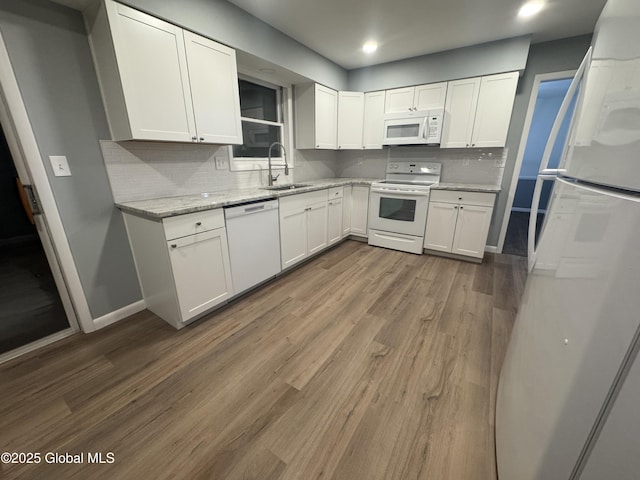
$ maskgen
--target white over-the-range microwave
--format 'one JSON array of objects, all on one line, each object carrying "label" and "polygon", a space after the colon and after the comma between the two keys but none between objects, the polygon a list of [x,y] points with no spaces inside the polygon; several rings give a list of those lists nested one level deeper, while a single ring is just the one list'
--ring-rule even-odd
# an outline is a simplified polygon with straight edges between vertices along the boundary
[{"label": "white over-the-range microwave", "polygon": [[433,110],[419,110],[408,113],[403,113],[385,114],[384,119],[384,124],[383,145],[439,145],[441,140],[443,113],[443,109],[435,109]]}]

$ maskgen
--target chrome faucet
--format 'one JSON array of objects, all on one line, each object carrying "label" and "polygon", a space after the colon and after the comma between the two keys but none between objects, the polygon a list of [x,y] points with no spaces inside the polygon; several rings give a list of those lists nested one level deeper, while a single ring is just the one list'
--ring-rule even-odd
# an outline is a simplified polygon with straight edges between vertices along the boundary
[{"label": "chrome faucet", "polygon": [[279,142],[274,142],[269,146],[268,153],[268,186],[272,186],[279,176],[279,174],[275,176],[272,175],[271,154],[272,148],[277,145],[281,147],[283,154],[283,158],[285,163],[285,167],[284,174],[288,176],[289,172],[289,168],[286,159],[286,152],[283,144]]}]

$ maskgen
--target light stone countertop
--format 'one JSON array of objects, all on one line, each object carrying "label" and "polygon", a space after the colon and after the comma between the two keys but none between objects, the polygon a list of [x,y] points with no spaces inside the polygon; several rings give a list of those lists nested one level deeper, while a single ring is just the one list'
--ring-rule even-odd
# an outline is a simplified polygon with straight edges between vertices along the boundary
[{"label": "light stone countertop", "polygon": [[450,183],[442,182],[432,187],[433,190],[447,190],[470,191],[475,192],[498,193],[501,191],[501,187],[493,185],[474,184],[458,183]]},{"label": "light stone countertop", "polygon": [[116,203],[116,207],[125,212],[152,219],[160,219],[168,217],[256,201],[270,199],[329,188],[347,185],[370,185],[379,179],[363,178],[329,178],[299,182],[310,186],[287,190],[273,191],[257,187],[246,189],[237,189],[226,191],[205,193],[128,202]]},{"label": "light stone countertop", "polygon": [[[363,178],[329,178],[299,182],[310,186],[281,191],[266,190],[260,187],[178,196],[119,203],[114,204],[122,211],[147,218],[158,219],[179,215],[261,200],[270,199],[329,188],[347,185],[370,185],[379,179]],[[444,190],[457,190],[496,193],[500,192],[500,187],[489,185],[453,183],[440,183],[431,189]]]}]

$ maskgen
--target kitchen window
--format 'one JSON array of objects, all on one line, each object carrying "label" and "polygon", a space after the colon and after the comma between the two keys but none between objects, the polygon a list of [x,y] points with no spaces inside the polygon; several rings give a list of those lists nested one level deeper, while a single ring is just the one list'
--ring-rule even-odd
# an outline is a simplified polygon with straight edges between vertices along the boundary
[{"label": "kitchen window", "polygon": [[[287,147],[289,137],[285,123],[286,114],[290,89],[253,79],[239,78],[239,88],[243,144],[230,146],[231,170],[262,170],[267,168],[268,148],[274,142],[280,142],[284,144],[287,152],[286,160],[292,168],[292,149]],[[272,167],[284,168],[284,159],[282,155],[282,149],[274,147],[272,151]]]}]

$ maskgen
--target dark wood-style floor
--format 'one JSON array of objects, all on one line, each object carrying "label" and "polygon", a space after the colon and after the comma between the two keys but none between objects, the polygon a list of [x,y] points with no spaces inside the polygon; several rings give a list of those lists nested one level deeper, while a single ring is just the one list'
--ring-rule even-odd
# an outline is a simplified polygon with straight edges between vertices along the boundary
[{"label": "dark wood-style floor", "polygon": [[[147,311],[93,334],[75,336],[28,357],[0,366],[0,443],[2,452],[85,452],[84,465],[2,465],[4,478],[127,479],[216,479],[475,480],[495,479],[494,432],[494,402],[499,371],[525,279],[523,258],[489,254],[481,265],[424,255],[416,256],[349,241],[204,320],[177,332]],[[87,465],[86,452],[114,452],[114,464]]]},{"label": "dark wood-style floor", "polygon": [[69,324],[42,246],[38,237],[33,236],[2,243],[0,250],[0,330],[0,353],[4,353],[68,328]]}]

